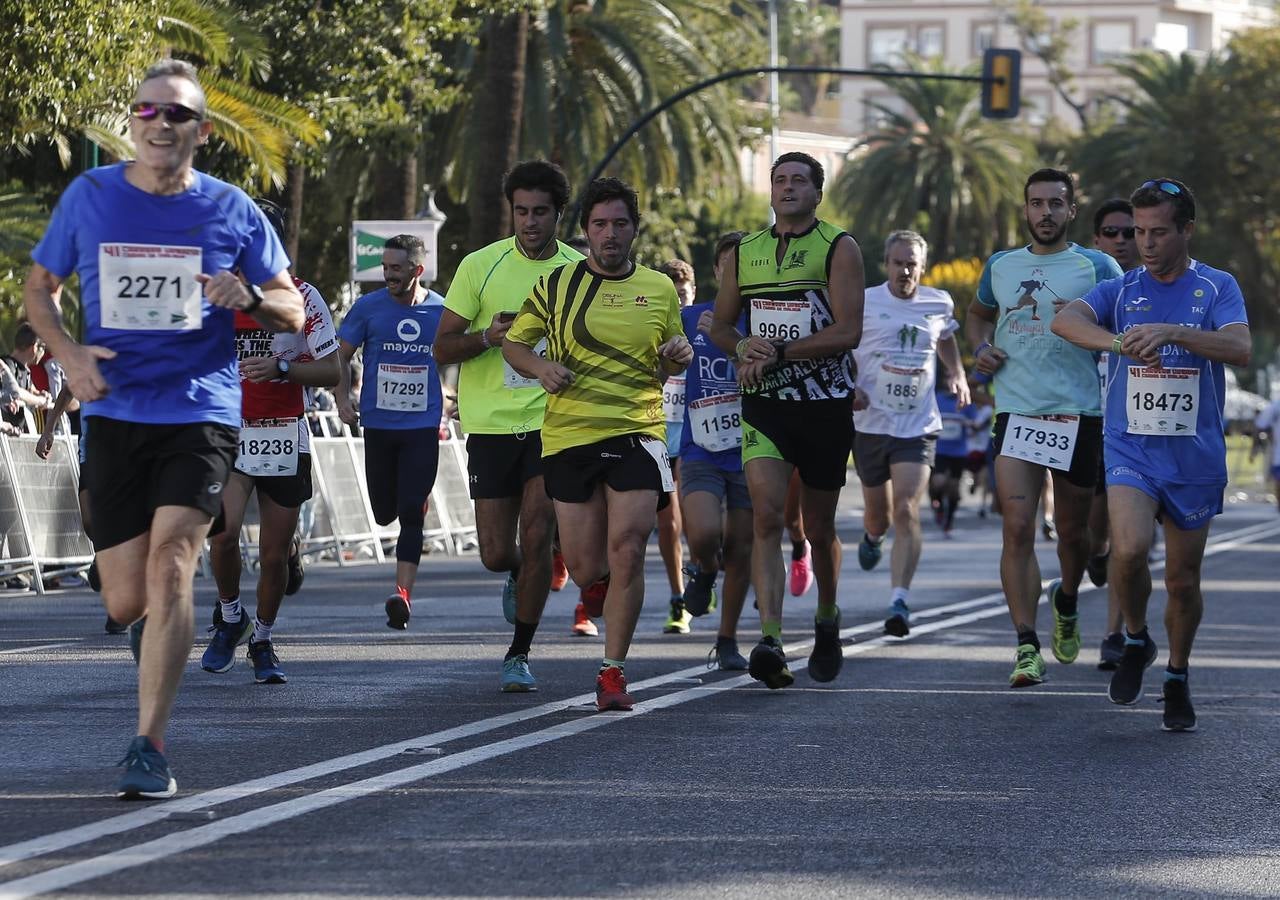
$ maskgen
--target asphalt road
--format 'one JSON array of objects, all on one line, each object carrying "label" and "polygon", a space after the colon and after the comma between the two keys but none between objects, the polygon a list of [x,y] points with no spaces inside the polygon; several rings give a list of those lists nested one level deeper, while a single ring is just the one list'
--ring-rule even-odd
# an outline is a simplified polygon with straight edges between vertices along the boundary
[{"label": "asphalt road", "polygon": [[[931,526],[913,596],[918,622],[906,641],[879,635],[888,596],[887,562],[865,574],[854,559],[860,524],[846,507],[842,590],[847,660],[839,680],[819,686],[800,671],[794,688],[779,692],[704,667],[715,626],[700,619],[689,637],[661,635],[667,591],[655,548],[650,549],[647,604],[626,673],[640,702],[633,713],[595,714],[591,692],[603,642],[568,635],[575,595],[553,594],[531,661],[542,690],[527,696],[497,691],[500,660],[511,635],[500,613],[500,581],[472,559],[427,558],[409,632],[388,631],[380,609],[391,567],[312,565],[303,592],[287,604],[275,634],[289,684],[256,686],[243,659],[225,676],[199,670],[199,639],[173,716],[167,751],[179,782],[179,798],[159,804],[123,804],[110,797],[134,722],[134,670],[124,639],[101,634],[101,605],[87,589],[34,597],[0,593],[0,898],[59,891],[66,896],[729,896],[1008,897],[1039,896],[1280,896],[1280,614],[1276,610],[1280,525],[1271,506],[1234,503],[1219,521],[1204,571],[1207,611],[1192,661],[1192,688],[1201,726],[1193,735],[1160,732],[1159,663],[1137,708],[1114,707],[1105,700],[1106,674],[1094,669],[1106,600],[1099,590],[1081,596],[1085,649],[1072,667],[1050,662],[1048,683],[1015,693],[1006,687],[1015,643],[998,590],[999,521],[962,517],[955,540],[944,542]],[[787,633],[793,669],[804,665],[815,595],[787,602]],[[1039,543],[1045,578],[1056,569],[1051,544]],[[201,579],[196,600],[207,618],[213,589]],[[748,650],[757,624],[749,609],[739,638]],[[1164,595],[1157,587],[1152,618],[1158,622]]]}]

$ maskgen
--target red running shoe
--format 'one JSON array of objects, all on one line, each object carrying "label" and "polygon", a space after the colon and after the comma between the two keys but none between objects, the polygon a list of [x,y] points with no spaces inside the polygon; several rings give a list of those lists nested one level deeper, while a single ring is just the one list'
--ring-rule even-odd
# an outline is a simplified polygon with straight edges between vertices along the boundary
[{"label": "red running shoe", "polygon": [[574,622],[570,632],[574,635],[581,636],[594,637],[598,635],[598,629],[594,622],[587,616],[584,604],[580,602],[575,606],[574,617]]},{"label": "red running shoe", "polygon": [[568,571],[562,554],[558,551],[553,554],[553,563],[550,590],[557,592],[564,588],[568,580]]},{"label": "red running shoe", "polygon": [[598,711],[630,711],[633,707],[633,700],[626,690],[626,681],[622,670],[614,666],[610,666],[601,670],[597,677],[596,686]]},{"label": "red running shoe", "polygon": [[588,617],[593,619],[600,618],[603,614],[605,601],[609,584],[609,576],[607,575],[580,591],[580,599]]}]

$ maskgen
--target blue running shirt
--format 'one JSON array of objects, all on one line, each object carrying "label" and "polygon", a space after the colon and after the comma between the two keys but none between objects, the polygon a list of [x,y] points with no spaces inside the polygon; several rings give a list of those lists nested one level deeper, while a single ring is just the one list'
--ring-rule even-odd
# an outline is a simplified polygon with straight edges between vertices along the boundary
[{"label": "blue running shirt", "polygon": [[444,307],[425,300],[413,306],[400,305],[384,287],[359,298],[343,320],[337,336],[363,351],[363,381],[360,397],[360,418],[365,427],[396,430],[439,427],[442,408],[441,388],[432,346]]},{"label": "blue running shirt", "polygon": [[[1136,360],[1110,353],[1104,423],[1105,451],[1108,467],[1128,463],[1153,481],[1168,483],[1215,484],[1227,482],[1224,411],[1225,397],[1224,363],[1206,360],[1177,345],[1163,346],[1161,369],[1149,370]],[[1177,323],[1189,328],[1215,331],[1232,324],[1248,324],[1243,296],[1233,276],[1192,259],[1189,268],[1172,284],[1162,284],[1140,268],[1097,287],[1082,299],[1093,309],[1099,325],[1119,334],[1143,323]],[[1198,381],[1198,391],[1189,392]]]},{"label": "blue running shirt", "polygon": [[[741,445],[741,398],[733,362],[697,327],[701,314],[714,306],[714,302],[705,302],[684,307],[680,312],[685,333],[694,351],[694,357],[685,374],[685,406],[679,458],[710,462],[725,472],[742,472]],[[746,332],[746,318],[744,313],[738,324],[740,330]]]},{"label": "blue running shirt", "polygon": [[104,398],[85,404],[85,414],[144,424],[217,423],[239,427],[241,399],[232,310],[209,305],[193,275],[239,270],[254,284],[262,284],[289,267],[289,261],[275,233],[250,198],[238,188],[195,170],[192,188],[177,195],[154,195],[131,185],[124,176],[129,163],[120,163],[83,172],[64,192],[41,241],[32,252],[33,260],[61,279],[79,272],[85,343],[109,347],[119,355],[98,365],[111,390]]},{"label": "blue running shirt", "polygon": [[1085,295],[1099,283],[1123,274],[1116,261],[1105,253],[1071,244],[1062,252],[1039,256],[1026,247],[996,253],[988,260],[981,277],[976,296],[979,302],[998,313],[993,345],[1009,357],[994,377],[997,412],[1030,415],[1066,414],[1101,415],[1101,408],[1094,355],[1065,341],[1050,332],[1055,300],[1070,302]]},{"label": "blue running shirt", "polygon": [[957,409],[957,397],[941,387],[934,392],[942,423],[941,429],[937,434],[936,455],[940,457],[967,457],[971,433],[979,429],[981,422],[980,408],[972,403],[963,410]]}]

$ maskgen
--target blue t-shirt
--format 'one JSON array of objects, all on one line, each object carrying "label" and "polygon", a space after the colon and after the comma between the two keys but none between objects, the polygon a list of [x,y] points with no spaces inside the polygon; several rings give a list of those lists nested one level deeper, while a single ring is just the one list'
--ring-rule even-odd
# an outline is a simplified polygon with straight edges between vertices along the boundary
[{"label": "blue t-shirt", "polygon": [[378,429],[402,430],[439,427],[442,408],[441,388],[432,346],[443,308],[425,299],[412,307],[398,303],[385,287],[359,298],[343,320],[337,336],[363,351],[364,376],[360,397],[360,413],[363,426]]},{"label": "blue t-shirt", "polygon": [[[734,473],[742,471],[740,394],[733,362],[697,327],[701,313],[714,307],[711,301],[687,306],[680,311],[685,333],[693,348],[694,356],[685,374],[685,411],[680,448],[680,459],[710,462],[724,471]],[[745,314],[738,323],[739,330],[746,331]],[[722,449],[707,449],[722,445],[729,445]]]},{"label": "blue t-shirt", "polygon": [[[1105,455],[1108,467],[1128,464],[1157,482],[1225,485],[1227,478],[1224,411],[1225,397],[1224,363],[1207,360],[1177,345],[1167,345],[1161,349],[1161,369],[1146,373],[1156,378],[1145,383],[1155,390],[1131,391],[1131,377],[1142,378],[1147,371],[1139,361],[1116,353],[1110,353],[1104,424]],[[1146,323],[1172,323],[1212,332],[1232,324],[1248,324],[1243,296],[1233,276],[1192,259],[1189,268],[1173,284],[1162,284],[1140,268],[1099,286],[1082,299],[1091,307],[1100,326],[1121,334],[1133,326]],[[1170,434],[1130,433],[1130,413],[1158,423],[1162,418],[1175,423],[1179,409],[1188,406],[1191,399],[1178,386],[1188,382],[1193,372],[1198,374],[1199,388],[1195,411],[1195,434]]]},{"label": "blue t-shirt", "polygon": [[935,395],[942,421],[942,427],[938,435],[935,452],[938,457],[967,457],[969,438],[979,421],[978,408],[973,403],[961,410],[957,409],[957,397],[943,388],[937,388]]},{"label": "blue t-shirt", "polygon": [[261,285],[290,266],[276,234],[251,199],[238,188],[198,171],[191,189],[176,195],[153,195],[126,181],[126,162],[84,172],[64,191],[42,239],[32,252],[33,260],[61,279],[79,272],[85,343],[111,348],[118,356],[98,363],[110,391],[104,398],[86,403],[83,414],[149,424],[219,423],[239,427],[241,399],[232,310],[211,305],[205,299],[193,274],[240,270],[250,282]]},{"label": "blue t-shirt", "polygon": [[1095,285],[1123,274],[1115,260],[1104,252],[1069,244],[1064,251],[1047,255],[1034,254],[1028,246],[993,254],[984,268],[976,294],[977,301],[998,313],[993,345],[1009,356],[994,377],[997,412],[1031,415],[1066,414],[1101,415],[1101,407],[1093,355],[1054,335],[1050,329],[1056,300],[1070,302],[1087,294]]}]

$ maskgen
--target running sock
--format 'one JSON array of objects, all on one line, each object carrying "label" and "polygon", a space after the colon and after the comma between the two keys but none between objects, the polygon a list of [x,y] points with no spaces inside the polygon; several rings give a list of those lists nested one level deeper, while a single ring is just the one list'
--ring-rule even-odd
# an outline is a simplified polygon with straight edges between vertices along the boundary
[{"label": "running sock", "polygon": [[514,634],[512,642],[504,660],[508,660],[520,655],[526,655],[530,652],[532,640],[537,629],[539,623],[525,623],[517,618],[514,625]]},{"label": "running sock", "polygon": [[148,735],[142,735],[149,740],[157,751],[163,753],[164,751],[165,742],[163,738],[155,738]]},{"label": "running sock", "polygon": [[397,584],[395,590],[399,597],[404,600],[407,605],[411,606],[410,590],[409,589]]},{"label": "running sock", "polygon": [[1029,644],[1033,646],[1038,653],[1041,648],[1037,633],[1033,630],[1019,630],[1017,634],[1017,641],[1018,645]]},{"label": "running sock", "polygon": [[620,672],[625,670],[625,660],[615,660],[607,658],[603,658],[600,670],[602,672],[608,668],[617,668]]},{"label": "running sock", "polygon": [[903,587],[893,587],[891,595],[891,605],[900,602],[905,606],[908,606],[909,594],[909,588]]},{"label": "running sock", "polygon": [[229,623],[234,623],[240,621],[243,614],[239,596],[237,595],[229,599],[219,598],[219,602],[221,615],[223,621]]},{"label": "running sock", "polygon": [[761,622],[761,628],[763,637],[772,637],[781,642],[782,624],[780,620],[775,622]]},{"label": "running sock", "polygon": [[1054,606],[1058,613],[1064,616],[1073,616],[1077,614],[1078,595],[1068,594],[1063,590],[1060,587],[1054,599]]},{"label": "running sock", "polygon": [[836,620],[839,615],[839,608],[837,604],[822,604],[820,603],[817,608],[815,619],[822,622],[832,622]]},{"label": "running sock", "polygon": [[1138,634],[1131,634],[1125,626],[1124,631],[1125,646],[1144,646],[1150,639],[1148,630],[1145,626]]},{"label": "running sock", "polygon": [[797,542],[793,541],[792,556],[792,561],[800,561],[805,557],[807,550],[806,541]]},{"label": "running sock", "polygon": [[873,546],[878,546],[883,543],[885,536],[884,534],[873,538],[869,532],[864,532],[864,540],[869,544]]},{"label": "running sock", "polygon": [[260,617],[255,616],[253,629],[252,642],[270,641],[274,622],[264,622]]},{"label": "running sock", "polygon": [[1184,667],[1176,668],[1172,666],[1167,666],[1165,673],[1165,681],[1177,681],[1186,682],[1188,679],[1188,668]]}]

